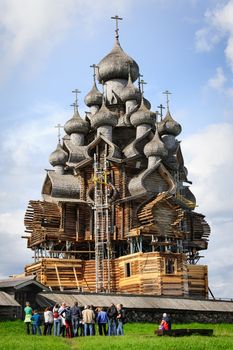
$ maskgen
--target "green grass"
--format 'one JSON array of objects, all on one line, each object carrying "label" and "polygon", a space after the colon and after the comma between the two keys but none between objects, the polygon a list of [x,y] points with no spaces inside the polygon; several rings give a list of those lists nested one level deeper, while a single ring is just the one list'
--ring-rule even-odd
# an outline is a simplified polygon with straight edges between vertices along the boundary
[{"label": "green grass", "polygon": [[153,324],[137,323],[125,325],[125,337],[102,337],[98,336],[67,339],[60,337],[46,336],[29,336],[25,334],[24,323],[21,321],[16,321],[12,322],[0,322],[0,350],[64,350],[68,349],[75,350],[118,350],[122,349],[127,350],[211,350],[233,350],[233,325],[229,324],[201,324],[195,323],[191,324],[173,325],[173,328],[210,328],[214,329],[214,336],[210,337],[196,335],[187,337],[158,337],[154,335],[154,331],[158,326]]}]

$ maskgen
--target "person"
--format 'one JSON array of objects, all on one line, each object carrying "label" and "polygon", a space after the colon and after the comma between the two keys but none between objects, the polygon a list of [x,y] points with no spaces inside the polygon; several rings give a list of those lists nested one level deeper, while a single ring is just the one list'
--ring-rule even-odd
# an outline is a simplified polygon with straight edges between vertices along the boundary
[{"label": "person", "polygon": [[87,335],[89,331],[89,335],[92,336],[93,334],[93,323],[95,318],[95,314],[94,313],[92,309],[91,311],[90,305],[87,305],[82,312],[82,315],[84,327],[84,336],[88,336]]},{"label": "person", "polygon": [[65,313],[66,307],[66,303],[64,302],[63,301],[58,311],[58,313],[60,317],[60,323],[61,321],[60,328],[60,334],[63,336],[61,337],[65,337],[66,330]]},{"label": "person", "polygon": [[99,335],[103,336],[103,331],[105,336],[108,334],[107,331],[106,325],[108,322],[108,318],[107,313],[103,308],[99,308],[99,311],[97,316],[97,320]]},{"label": "person", "polygon": [[71,316],[72,328],[74,337],[75,337],[79,336],[79,332],[81,316],[81,310],[79,306],[77,300],[71,308]]},{"label": "person", "polygon": [[83,320],[81,315],[81,319],[79,323],[80,333],[81,338],[83,335],[84,337],[84,325]]},{"label": "person", "polygon": [[96,335],[95,324],[97,315],[97,311],[95,307],[92,305],[90,305],[90,309],[93,311],[94,315],[94,320],[92,321],[93,327],[92,326],[93,330],[93,335]]},{"label": "person", "polygon": [[116,321],[117,311],[116,307],[112,302],[111,304],[107,311],[108,321],[108,335],[116,335]]},{"label": "person", "polygon": [[65,312],[65,323],[66,333],[66,337],[70,338],[73,337],[72,321],[72,317],[71,310],[70,306],[67,306],[64,312]]},{"label": "person", "polygon": [[60,307],[58,303],[57,302],[53,308],[53,312],[54,326],[54,336],[60,336],[61,322],[61,316],[59,314],[59,309]]},{"label": "person", "polygon": [[41,327],[40,329],[41,323],[41,318],[38,312],[38,310],[34,310],[34,312],[32,316],[31,315],[32,327],[32,334],[35,335],[38,333],[38,335],[39,335],[43,334],[41,332]]},{"label": "person", "polygon": [[53,313],[50,307],[48,307],[45,309],[44,316],[44,330],[43,334],[46,335],[46,334],[51,335],[52,331],[53,324],[54,320]]},{"label": "person", "polygon": [[31,319],[33,311],[31,307],[29,302],[28,301],[25,303],[24,314],[25,312],[25,317],[24,321],[26,328],[26,332],[29,336],[30,335],[31,321]]},{"label": "person", "polygon": [[163,316],[160,324],[159,329],[164,330],[171,330],[171,320],[169,316],[168,317],[167,313],[163,313]]},{"label": "person", "polygon": [[123,337],[124,333],[124,330],[123,325],[125,321],[125,310],[123,309],[123,305],[121,304],[117,304],[117,335],[122,335]]}]

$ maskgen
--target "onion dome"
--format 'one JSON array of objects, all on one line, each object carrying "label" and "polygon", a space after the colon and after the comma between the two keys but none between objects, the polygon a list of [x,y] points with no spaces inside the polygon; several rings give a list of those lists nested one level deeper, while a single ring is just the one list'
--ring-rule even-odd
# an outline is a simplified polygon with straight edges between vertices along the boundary
[{"label": "onion dome", "polygon": [[158,130],[160,134],[170,134],[175,136],[179,135],[182,129],[180,124],[174,120],[171,116],[169,109],[164,119],[160,122],[158,124]]},{"label": "onion dome", "polygon": [[108,125],[113,127],[117,125],[118,120],[117,115],[111,112],[106,106],[104,101],[104,99],[101,107],[99,111],[94,114],[91,118],[91,126],[96,129],[101,126],[105,126]]},{"label": "onion dome", "polygon": [[76,133],[78,133],[87,134],[89,130],[89,123],[80,117],[80,116],[77,109],[76,109],[72,118],[65,123],[64,128],[65,132],[69,135]]},{"label": "onion dome", "polygon": [[65,165],[68,159],[68,155],[67,152],[64,151],[60,143],[58,143],[56,150],[50,154],[49,161],[52,166]]},{"label": "onion dome", "polygon": [[167,155],[168,153],[167,149],[166,149],[164,144],[161,140],[158,133],[158,129],[156,127],[156,131],[155,134],[153,138],[150,142],[145,145],[144,150],[144,154],[145,154],[147,158],[151,156],[157,156],[162,158],[163,157]]},{"label": "onion dome", "polygon": [[139,68],[137,63],[129,56],[124,52],[119,43],[118,39],[116,39],[115,44],[111,52],[107,55],[99,62],[98,67],[97,75],[99,82],[105,82],[111,79],[123,79],[128,80],[129,65],[130,67],[130,73],[133,82],[138,78],[139,74]]},{"label": "onion dome", "polygon": [[156,119],[156,113],[150,111],[146,106],[144,102],[144,100],[143,98],[141,104],[139,108],[136,112],[132,114],[130,118],[130,122],[136,127],[142,124],[149,124],[150,126],[154,126]]},{"label": "onion dome", "polygon": [[102,93],[98,90],[95,81],[94,84],[92,88],[88,94],[86,96],[84,100],[85,104],[89,107],[97,105],[97,106],[101,106],[102,104]]},{"label": "onion dome", "polygon": [[143,101],[145,105],[147,108],[148,109],[150,110],[151,108],[151,103],[150,103],[148,99],[147,101],[147,99],[143,97]]},{"label": "onion dome", "polygon": [[141,99],[141,95],[137,87],[133,85],[130,73],[129,72],[128,78],[128,82],[124,89],[123,90],[121,94],[121,98],[123,102],[124,102],[132,100],[140,101]]}]

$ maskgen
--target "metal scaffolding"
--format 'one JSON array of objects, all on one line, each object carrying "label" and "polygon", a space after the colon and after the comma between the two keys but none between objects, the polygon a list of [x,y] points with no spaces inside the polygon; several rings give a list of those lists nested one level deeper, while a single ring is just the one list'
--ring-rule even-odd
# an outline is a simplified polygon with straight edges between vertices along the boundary
[{"label": "metal scaffolding", "polygon": [[106,150],[104,157],[101,162],[98,153],[98,148],[97,150],[97,154],[94,155],[94,223],[95,252],[96,283],[96,292],[110,292],[110,232],[109,223],[110,219],[109,214],[109,188],[107,172]]}]

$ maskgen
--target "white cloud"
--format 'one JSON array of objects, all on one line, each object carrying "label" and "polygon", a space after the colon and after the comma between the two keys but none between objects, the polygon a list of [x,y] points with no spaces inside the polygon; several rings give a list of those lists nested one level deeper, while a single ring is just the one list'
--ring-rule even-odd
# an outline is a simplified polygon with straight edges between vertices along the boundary
[{"label": "white cloud", "polygon": [[0,214],[0,255],[1,259],[0,270],[0,278],[5,278],[12,274],[22,273],[24,270],[24,265],[30,263],[32,253],[26,250],[26,241],[20,238],[24,232],[24,224],[23,226],[24,213],[23,211],[17,210],[18,211],[7,212]]},{"label": "white cloud", "polygon": [[224,74],[222,67],[217,67],[216,71],[215,76],[209,79],[207,83],[207,86],[216,90],[221,90],[224,86],[224,85],[227,80],[227,79]]},{"label": "white cloud", "polygon": [[220,41],[221,37],[218,33],[214,33],[212,29],[210,28],[205,27],[198,30],[195,34],[195,42],[196,50],[199,52],[207,52],[211,51],[216,44]]},{"label": "white cloud", "polygon": [[194,182],[191,188],[197,199],[198,206],[196,210],[206,215],[211,227],[212,232],[210,236],[209,249],[205,252],[203,252],[206,257],[203,261],[209,265],[210,277],[209,283],[211,288],[218,297],[232,297],[233,293],[233,288],[232,283],[226,283],[233,280],[232,257],[232,243],[233,221],[233,189],[231,185],[231,181],[233,169],[233,159],[232,155],[233,143],[233,124],[221,124],[211,125],[204,130],[183,140],[182,145],[183,152],[186,165],[189,171],[189,179]]},{"label": "white cloud", "polygon": [[14,67],[23,62],[27,64],[27,70],[36,68],[40,62],[48,56],[52,49],[57,45],[75,28],[81,33],[88,35],[95,33],[100,20],[108,14],[118,11],[123,14],[130,7],[133,2],[130,0],[118,0],[117,5],[106,0],[99,0],[95,2],[91,0],[69,0],[63,1],[49,0],[0,0],[0,29],[1,57],[0,61],[1,67],[1,71],[0,80],[6,79]]},{"label": "white cloud", "polygon": [[[0,278],[6,277],[12,274],[23,273],[25,264],[32,263],[32,252],[26,246],[26,241],[21,238],[24,233],[24,215],[29,200],[34,199],[40,199],[40,192],[45,175],[44,168],[49,165],[48,160],[49,154],[55,149],[57,141],[57,132],[54,127],[58,122],[62,123],[67,120],[67,114],[59,106],[50,104],[44,105],[36,105],[25,113],[22,117],[23,122],[18,126],[10,125],[8,130],[4,130],[0,138],[0,147],[2,151],[1,164],[1,169],[8,169],[0,173],[0,183],[1,183],[0,196]],[[32,114],[35,119],[30,119]]]},{"label": "white cloud", "polygon": [[[36,196],[40,198],[40,191],[45,173],[44,169],[50,166],[48,160],[50,153],[56,148],[57,140],[57,130],[53,127],[59,123],[64,123],[67,119],[67,113],[58,106],[51,104],[39,105],[27,110],[18,120],[22,120],[20,124],[10,124],[8,129],[2,130],[0,134],[0,147],[2,151],[2,156],[0,160],[0,167],[5,170],[0,173],[0,181],[1,185],[0,196],[0,213],[5,211],[9,212],[20,208],[25,210],[27,203],[29,199],[35,199],[30,196]],[[33,114],[34,118],[30,118]]]},{"label": "white cloud", "polygon": [[218,5],[214,10],[208,10],[205,15],[205,19],[207,23],[207,25],[196,32],[196,38],[195,36],[196,46],[197,51],[210,51],[223,37],[227,38],[225,53],[226,58],[232,70],[233,70],[233,0],[226,1],[222,6]]}]

